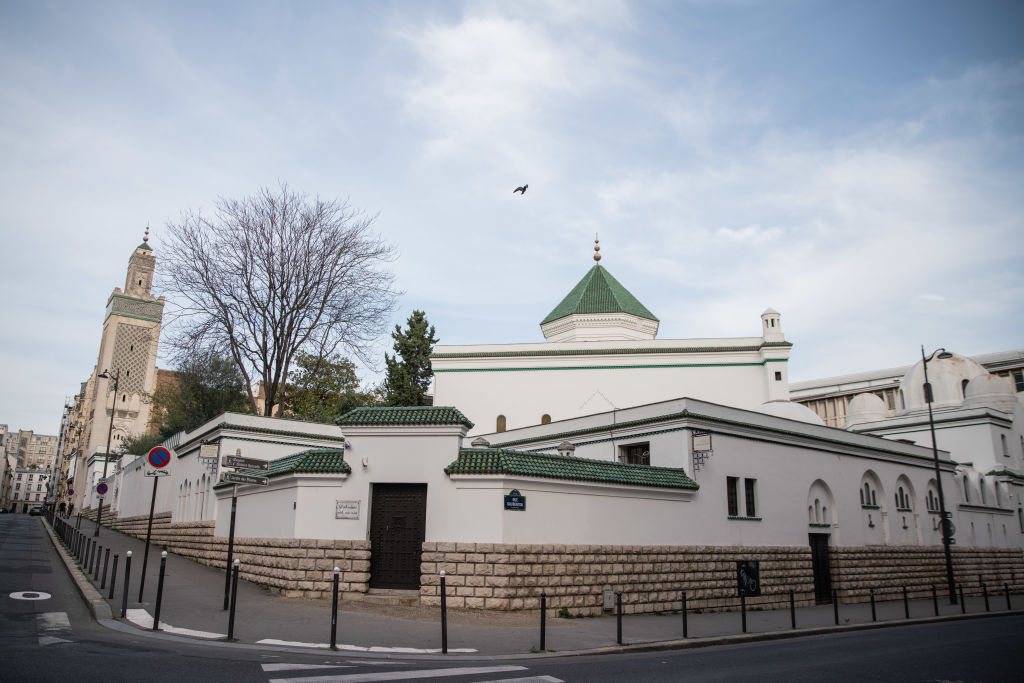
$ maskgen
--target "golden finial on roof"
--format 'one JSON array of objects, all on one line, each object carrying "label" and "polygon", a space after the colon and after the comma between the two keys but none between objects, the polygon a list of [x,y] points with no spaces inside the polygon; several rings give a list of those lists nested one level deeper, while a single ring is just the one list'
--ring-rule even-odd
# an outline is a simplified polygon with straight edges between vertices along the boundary
[{"label": "golden finial on roof", "polygon": [[595,252],[593,257],[595,262],[599,262],[601,258],[599,240],[596,233],[594,243],[595,243],[594,250]]}]

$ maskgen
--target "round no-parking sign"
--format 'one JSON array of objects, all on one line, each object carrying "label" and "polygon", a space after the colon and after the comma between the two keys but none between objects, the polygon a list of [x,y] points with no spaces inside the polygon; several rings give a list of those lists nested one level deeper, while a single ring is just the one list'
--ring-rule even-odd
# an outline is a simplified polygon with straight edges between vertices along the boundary
[{"label": "round no-parking sign", "polygon": [[96,492],[101,496],[105,495],[108,490],[108,485],[104,482],[100,482],[96,487]]},{"label": "round no-parking sign", "polygon": [[170,451],[166,448],[158,445],[150,450],[148,456],[148,462],[155,468],[162,468],[169,464],[171,457]]}]

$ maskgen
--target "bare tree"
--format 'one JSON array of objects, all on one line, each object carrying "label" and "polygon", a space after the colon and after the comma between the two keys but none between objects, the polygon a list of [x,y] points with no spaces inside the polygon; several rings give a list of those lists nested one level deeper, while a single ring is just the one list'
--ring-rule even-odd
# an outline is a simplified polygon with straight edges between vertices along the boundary
[{"label": "bare tree", "polygon": [[395,258],[395,249],[371,230],[375,217],[350,208],[347,202],[329,201],[297,194],[283,184],[275,190],[261,188],[256,195],[239,200],[219,198],[213,218],[207,218],[199,211],[185,211],[178,222],[168,224],[168,241],[160,250],[165,289],[174,306],[170,312],[169,345],[180,357],[207,350],[229,355],[242,373],[252,405],[254,379],[262,380],[264,389],[263,414],[271,415],[283,389],[295,354],[300,351],[322,358],[342,349],[370,364],[370,344],[381,335],[395,304],[394,275],[383,266]]}]

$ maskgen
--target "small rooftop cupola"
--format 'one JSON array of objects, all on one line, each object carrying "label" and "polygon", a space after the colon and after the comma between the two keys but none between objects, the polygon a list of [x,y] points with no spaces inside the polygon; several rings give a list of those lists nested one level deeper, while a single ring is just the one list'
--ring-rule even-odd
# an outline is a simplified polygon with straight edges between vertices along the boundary
[{"label": "small rooftop cupola", "polygon": [[762,336],[765,342],[779,342],[784,341],[784,337],[781,326],[781,314],[772,308],[768,308],[761,314],[762,324]]},{"label": "small rooftop cupola", "polygon": [[130,258],[124,291],[126,295],[145,298],[151,298],[151,288],[156,259],[153,255],[152,247],[148,243],[149,228],[147,224],[143,241],[134,251]]},{"label": "small rooftop cupola", "polygon": [[548,342],[604,341],[627,340],[648,340],[656,338],[659,320],[645,307],[599,263],[601,258],[599,240],[595,239],[594,256],[595,264],[560,303],[555,307],[541,323],[542,332]]}]

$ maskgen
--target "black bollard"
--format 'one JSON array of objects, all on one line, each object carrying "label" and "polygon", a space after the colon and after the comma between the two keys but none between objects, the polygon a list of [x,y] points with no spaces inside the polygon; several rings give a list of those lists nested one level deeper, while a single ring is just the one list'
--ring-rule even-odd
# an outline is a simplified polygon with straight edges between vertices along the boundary
[{"label": "black bollard", "polygon": [[747,633],[746,603],[745,598],[745,590],[741,589],[740,591],[741,609],[741,621],[742,633]]},{"label": "black bollard", "polygon": [[116,553],[114,556],[111,575],[111,584],[108,599],[112,600],[114,597],[117,573],[117,569],[119,556]]},{"label": "black bollard", "polygon": [[85,556],[85,559],[83,563],[83,569],[87,575],[90,571],[92,559],[97,542],[95,539],[89,539]]},{"label": "black bollard", "polygon": [[959,594],[962,614],[966,614],[966,606],[964,601],[963,590],[963,585],[959,583]]},{"label": "black bollard", "polygon": [[107,575],[107,571],[109,566],[110,552],[110,548],[108,547],[105,552],[102,570],[101,579],[101,583],[100,588],[102,591],[105,587]]},{"label": "black bollard", "polygon": [[103,547],[98,547],[94,557],[93,564],[93,575],[94,579],[99,580],[99,572],[101,565],[101,558]]},{"label": "black bollard", "polygon": [[617,623],[617,645],[623,645],[622,636],[622,594],[620,590],[619,592],[616,592],[616,601]]},{"label": "black bollard", "polygon": [[872,622],[877,621],[876,614],[875,597],[873,588],[869,589],[870,594],[871,616]]},{"label": "black bollard", "polygon": [[686,590],[682,590],[682,608],[683,630],[683,637],[686,638],[688,637],[688,627],[687,604],[687,594]]},{"label": "black bollard", "polygon": [[336,648],[337,634],[338,612],[339,580],[340,567],[334,567],[333,572],[332,612],[330,648],[334,651]]},{"label": "black bollard", "polygon": [[932,592],[934,611],[934,616],[939,616],[939,609],[937,596],[937,592],[936,588],[934,584],[931,585]]},{"label": "black bollard", "polygon": [[167,552],[162,550],[157,592],[154,615],[153,631],[158,630],[162,599],[162,592],[164,584],[165,569],[167,556]]},{"label": "black bollard", "polygon": [[987,585],[982,582],[982,588],[984,600],[985,608],[985,612],[990,612],[990,607],[988,594],[987,589]]},{"label": "black bollard", "polygon": [[1007,610],[1011,610],[1010,592],[1009,591],[1008,584],[1004,583],[1004,587]]},{"label": "black bollard", "polygon": [[447,654],[447,625],[446,602],[446,593],[445,570],[440,570],[440,588],[441,610],[442,642],[442,654]]},{"label": "black bollard", "polygon": [[126,551],[126,558],[124,580],[123,596],[121,612],[121,618],[126,618],[128,597],[130,578],[130,574],[132,551]]},{"label": "black bollard", "polygon": [[789,592],[790,609],[791,621],[791,628],[795,630],[796,628],[796,621],[795,606],[794,591],[791,589]]},{"label": "black bollard", "polygon": [[832,595],[832,599],[834,611],[834,617],[835,625],[839,626],[839,617],[838,598],[837,591],[833,589]]},{"label": "black bollard", "polygon": [[542,652],[546,651],[546,592],[542,591],[541,595],[540,610],[540,651]]},{"label": "black bollard", "polygon": [[903,585],[903,599],[905,611],[905,618],[910,619],[908,594],[907,587]]},{"label": "black bollard", "polygon": [[232,641],[235,618],[237,595],[237,590],[240,562],[237,558],[233,562],[234,568],[230,596],[230,603],[229,622],[227,639]]}]

